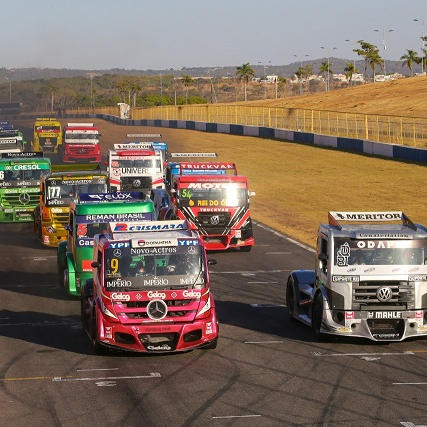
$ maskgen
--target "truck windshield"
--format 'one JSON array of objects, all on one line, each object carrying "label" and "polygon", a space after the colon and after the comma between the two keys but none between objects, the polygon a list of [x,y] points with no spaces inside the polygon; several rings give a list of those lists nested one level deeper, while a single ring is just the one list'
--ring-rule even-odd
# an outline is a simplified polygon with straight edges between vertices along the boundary
[{"label": "truck windshield", "polygon": [[104,178],[82,179],[48,179],[46,183],[46,202],[47,206],[65,205],[69,205],[72,198],[81,193],[107,193],[108,191],[107,179],[103,177]]},{"label": "truck windshield", "polygon": [[179,204],[184,207],[231,207],[246,206],[248,199],[248,194],[246,188],[239,188],[234,186],[230,186],[225,188],[183,188],[178,192]]},{"label": "truck windshield", "polygon": [[37,169],[21,170],[0,170],[0,187],[10,187],[19,186],[25,183],[31,183],[34,185],[40,184],[40,177],[42,172],[46,172],[48,170],[48,166],[44,169],[37,165],[23,165],[20,167],[27,167],[25,166],[33,167],[37,167]]},{"label": "truck windshield", "polygon": [[158,158],[148,158],[144,159],[120,159],[112,161],[112,168],[121,168],[123,169],[130,168],[141,169],[139,168],[149,169],[153,169],[160,170],[161,166],[161,160]]},{"label": "truck windshield", "polygon": [[423,240],[357,240],[337,238],[335,241],[335,251],[334,262],[335,266],[378,265],[423,265],[427,264],[427,241]]},{"label": "truck windshield", "polygon": [[93,140],[90,142],[98,142],[99,140],[99,134],[86,134],[70,133],[66,133],[65,136],[66,142],[73,143],[79,143],[83,141],[81,140]]},{"label": "truck windshield", "polygon": [[60,126],[52,125],[37,125],[35,128],[35,132],[41,132],[45,133],[50,132],[60,132],[61,129]]},{"label": "truck windshield", "polygon": [[154,290],[158,288],[167,288],[185,286],[191,286],[197,283],[204,283],[202,247],[198,246],[182,246],[178,247],[123,248],[119,249],[106,249],[104,257],[104,272],[107,290],[118,290],[129,287],[133,290]]}]

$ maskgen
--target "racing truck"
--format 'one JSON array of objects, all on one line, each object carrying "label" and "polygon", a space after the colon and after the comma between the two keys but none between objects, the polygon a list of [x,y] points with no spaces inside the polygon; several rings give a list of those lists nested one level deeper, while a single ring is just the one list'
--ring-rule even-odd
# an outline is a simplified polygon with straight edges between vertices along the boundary
[{"label": "racing truck", "polygon": [[101,353],[107,348],[149,353],[179,352],[197,348],[211,349],[216,348],[218,336],[218,323],[214,300],[210,291],[208,265],[215,264],[215,260],[208,261],[202,240],[188,227],[186,221],[154,221],[150,222],[123,222],[109,223],[109,233],[94,235],[93,278],[86,281],[81,290],[81,314],[83,327],[92,342],[96,354]]},{"label": "racing truck", "polygon": [[67,123],[63,130],[63,149],[62,158],[64,163],[88,163],[97,163],[101,162],[102,153],[101,155],[100,136],[99,129],[92,123]]},{"label": "racing truck", "polygon": [[415,224],[402,211],[360,212],[332,211],[328,213],[328,223],[319,225],[317,241],[317,253],[314,270],[293,270],[287,280],[286,300],[290,318],[298,320],[311,327],[316,338],[321,339],[331,335],[342,337],[359,337],[377,341],[398,341],[427,335],[427,228],[419,224]]},{"label": "racing truck", "polygon": [[161,139],[162,135],[160,134],[125,134],[129,138],[137,138],[141,140],[137,142],[133,142],[134,144],[138,144],[142,145],[146,144],[150,144],[154,150],[158,151],[162,154],[163,162],[166,163],[168,159],[168,144],[163,141],[154,140],[157,139]]},{"label": "racing truck", "polygon": [[48,153],[60,153],[62,150],[62,130],[61,123],[55,118],[37,118],[34,124],[33,129],[33,138],[32,147],[33,151]]},{"label": "racing truck", "polygon": [[[247,177],[237,174],[237,169],[235,163],[225,162],[181,162],[179,165],[180,173],[172,175],[169,193],[166,201],[169,205],[160,209],[160,219],[178,219],[187,220],[193,230],[198,232],[207,250],[226,250],[239,247],[242,252],[249,252],[254,244],[254,239],[252,223],[250,212],[250,196],[256,193],[250,192]],[[227,174],[232,171],[232,175]]]},{"label": "racing truck", "polygon": [[53,164],[51,173],[42,176],[40,184],[39,203],[34,210],[34,230],[36,238],[41,241],[43,245],[51,247],[57,247],[59,243],[67,238],[67,231],[64,227],[68,224],[69,216],[69,208],[72,198],[76,197],[79,193],[108,193],[110,189],[108,175],[105,171],[101,171],[98,165],[91,164],[57,165]]},{"label": "racing truck", "polygon": [[109,149],[108,158],[108,168],[112,190],[115,191],[141,191],[149,193],[152,188],[164,188],[164,163],[162,151],[154,148],[153,143],[149,142],[127,142],[120,144],[114,144],[114,150]]},{"label": "racing truck", "polygon": [[43,154],[35,152],[18,152],[14,153],[0,153],[0,222],[33,222],[33,217],[34,209],[39,200],[40,178],[42,173],[49,173],[51,168],[51,163],[49,158],[44,158]]},{"label": "racing truck", "polygon": [[0,121],[0,153],[19,153],[24,152],[25,148],[25,142],[23,138],[23,134],[11,124],[7,121]]},{"label": "racing truck", "polygon": [[112,221],[147,221],[154,220],[154,210],[152,201],[141,192],[116,192],[118,193],[80,194],[71,201],[68,225],[64,226],[68,231],[67,240],[59,242],[57,253],[57,261],[59,282],[67,291],[69,295],[80,296],[81,283],[92,277],[93,238],[95,234],[105,233],[108,227],[108,223]]}]

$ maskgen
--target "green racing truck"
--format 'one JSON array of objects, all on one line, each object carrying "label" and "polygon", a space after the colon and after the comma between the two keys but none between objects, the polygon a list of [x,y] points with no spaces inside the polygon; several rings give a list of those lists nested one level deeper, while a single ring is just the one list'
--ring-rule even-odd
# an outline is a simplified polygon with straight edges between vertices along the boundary
[{"label": "green racing truck", "polygon": [[0,222],[32,222],[34,209],[39,201],[39,192],[41,175],[50,173],[51,167],[51,163],[49,158],[45,158],[42,153],[29,152],[0,153]]},{"label": "green racing truck", "polygon": [[141,192],[118,192],[103,194],[81,194],[71,201],[70,205],[69,222],[67,226],[67,239],[59,243],[57,251],[57,261],[59,280],[60,285],[66,289],[69,295],[80,296],[81,287],[87,279],[92,278],[93,244],[95,235],[107,232],[108,222],[119,222],[132,223],[132,221],[150,221],[155,219],[154,206],[151,199]]}]

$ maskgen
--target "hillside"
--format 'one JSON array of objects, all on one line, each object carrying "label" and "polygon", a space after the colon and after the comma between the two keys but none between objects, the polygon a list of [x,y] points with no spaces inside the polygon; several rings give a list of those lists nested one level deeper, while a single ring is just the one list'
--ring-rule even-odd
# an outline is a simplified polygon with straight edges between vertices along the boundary
[{"label": "hillside", "polygon": [[385,115],[391,115],[415,117],[427,117],[427,76],[417,76],[386,82],[369,83],[362,85],[335,90],[327,93],[321,93],[268,100],[249,101],[244,105],[298,108],[338,111],[352,113],[363,113]]}]

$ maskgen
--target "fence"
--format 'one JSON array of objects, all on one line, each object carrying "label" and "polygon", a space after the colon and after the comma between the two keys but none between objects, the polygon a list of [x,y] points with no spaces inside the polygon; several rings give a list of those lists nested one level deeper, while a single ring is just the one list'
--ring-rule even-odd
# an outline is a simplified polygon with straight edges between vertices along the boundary
[{"label": "fence", "polygon": [[[131,108],[131,120],[167,120],[188,121],[223,124],[233,124],[291,130],[333,136],[353,138],[423,148],[427,148],[427,118],[384,115],[375,115],[359,113],[349,113],[321,110],[280,107],[261,107],[237,105],[225,105],[208,104],[202,105],[167,106],[148,108]],[[68,114],[79,114],[90,113],[119,115],[118,108],[102,108],[91,112],[82,110],[74,111],[67,111]]]}]

